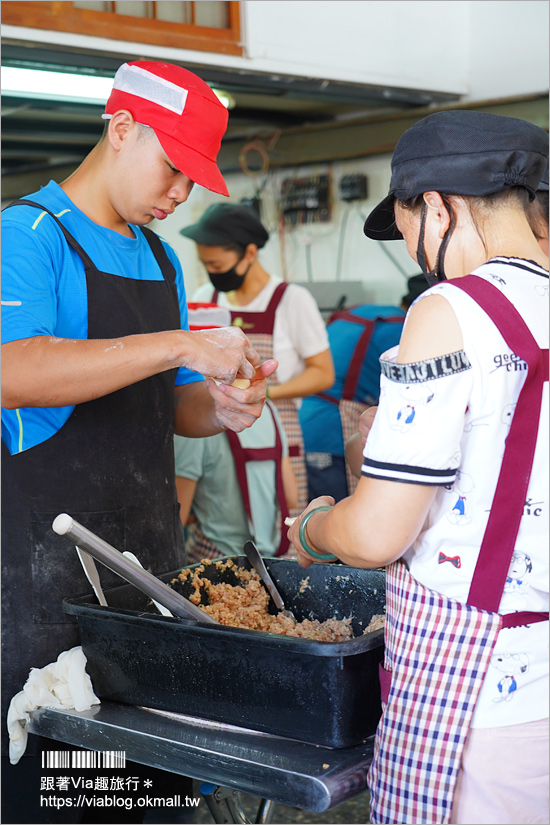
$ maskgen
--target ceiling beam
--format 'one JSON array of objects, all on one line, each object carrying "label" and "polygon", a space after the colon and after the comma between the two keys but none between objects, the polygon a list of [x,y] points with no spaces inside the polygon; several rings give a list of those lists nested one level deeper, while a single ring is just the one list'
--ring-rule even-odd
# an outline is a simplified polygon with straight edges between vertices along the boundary
[{"label": "ceiling beam", "polygon": [[[391,152],[404,131],[428,114],[446,109],[469,109],[520,118],[536,124],[548,131],[548,96],[540,94],[511,99],[493,100],[435,108],[431,107],[355,120],[306,125],[301,127],[283,129],[267,151],[271,168],[288,167],[350,159]],[[224,140],[217,160],[223,173],[240,171],[239,155],[243,147],[243,141]],[[258,131],[257,138],[267,144],[272,136]],[[254,158],[250,159],[253,172]]]}]

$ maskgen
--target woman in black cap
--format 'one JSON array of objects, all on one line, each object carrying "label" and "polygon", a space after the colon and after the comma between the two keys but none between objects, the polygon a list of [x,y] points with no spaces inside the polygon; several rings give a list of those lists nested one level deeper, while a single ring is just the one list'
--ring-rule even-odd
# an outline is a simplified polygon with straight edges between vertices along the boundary
[{"label": "woman in black cap", "polygon": [[517,119],[469,111],[449,111],[429,115],[403,134],[393,155],[390,194],[367,218],[364,233],[378,240],[405,239],[409,251],[434,286],[417,299],[409,311],[398,349],[383,354],[380,403],[364,449],[362,476],[354,495],[335,505],[328,496],[315,499],[288,532],[304,567],[333,553],[347,564],[368,568],[387,566],[385,659],[381,682],[384,707],[369,776],[372,823],[548,823],[548,263],[528,223],[528,210],[548,160],[548,136],[538,127]]},{"label": "woman in black cap", "polygon": [[258,250],[264,246],[269,236],[255,211],[244,204],[219,203],[209,207],[198,222],[181,230],[181,234],[196,241],[198,254],[206,269],[211,283],[199,288],[192,300],[218,303],[231,311],[232,324],[241,328],[263,357],[275,358],[279,363],[278,369],[269,380],[268,397],[275,402],[288,438],[290,455],[299,490],[298,506],[292,513],[300,513],[307,504],[307,478],[302,434],[296,400],[327,389],[333,385],[334,371],[325,324],[313,296],[303,286],[283,282],[267,273],[258,260]]}]

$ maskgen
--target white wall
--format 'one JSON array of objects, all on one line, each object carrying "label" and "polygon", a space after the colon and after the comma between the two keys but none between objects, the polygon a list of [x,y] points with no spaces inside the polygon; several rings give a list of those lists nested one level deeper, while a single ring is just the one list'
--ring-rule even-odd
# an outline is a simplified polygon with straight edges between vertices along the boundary
[{"label": "white wall", "polygon": [[278,0],[272,3],[261,0],[246,0],[245,11],[247,53],[257,69],[274,69],[282,74],[294,74],[360,83],[378,84],[461,93],[467,92],[467,54],[461,46],[468,38],[468,2],[453,0],[426,2],[422,0],[380,0],[373,2],[362,0],[316,0],[314,5],[308,0]]},{"label": "white wall", "polygon": [[[409,258],[404,242],[377,243],[365,237],[362,230],[365,215],[387,194],[390,177],[390,155],[385,155],[357,160],[277,170],[268,173],[267,179],[263,176],[256,181],[257,186],[265,185],[262,192],[262,219],[270,234],[270,239],[260,254],[260,260],[267,271],[291,281],[307,282],[310,275],[315,282],[336,280],[340,258],[340,280],[362,281],[365,301],[376,303],[397,303],[405,290],[406,276],[419,272],[417,265]],[[284,231],[282,238],[278,231],[280,214],[278,205],[281,183],[284,178],[323,174],[330,170],[332,177],[332,219],[329,223],[309,224]],[[153,228],[171,243],[180,258],[184,271],[187,292],[190,297],[197,287],[208,279],[196,255],[195,244],[178,233],[181,228],[197,220],[208,205],[225,199],[196,187],[188,203],[180,205],[172,216],[161,223],[155,221]],[[339,201],[338,182],[341,176],[354,172],[366,173],[368,181],[368,200],[347,204]],[[226,175],[231,202],[235,202],[255,194],[255,184],[243,174]],[[311,273],[308,272],[306,249],[310,243]],[[397,260],[397,267],[385,252],[384,248]]]},{"label": "white wall", "polygon": [[549,5],[547,0],[485,0],[478,2],[467,3],[470,7],[468,84],[469,90],[466,100],[475,100],[514,96],[536,93],[543,93],[548,90],[549,48]]},{"label": "white wall", "polygon": [[[548,86],[548,0],[345,0],[243,0],[246,56],[207,55],[194,51],[111,41],[79,35],[3,26],[3,37],[62,44],[70,48],[97,48],[147,58],[173,60],[192,67],[207,60],[212,65],[360,83],[386,84],[408,88],[454,92],[471,101],[545,92]],[[366,239],[362,232],[362,219],[387,192],[390,176],[390,156],[378,156],[357,160],[277,171],[255,182],[263,188],[263,217],[272,236],[260,256],[267,270],[295,281],[307,282],[306,249],[309,242],[313,280],[332,281],[336,278],[341,236],[346,223],[340,279],[363,281],[368,299],[379,303],[396,302],[404,291],[405,275],[419,271],[406,252],[403,241],[380,244]],[[331,223],[284,232],[284,252],[277,233],[279,191],[283,178],[327,172],[329,167],[333,177],[333,191],[337,196],[340,175],[363,171],[369,179],[369,200],[350,207],[334,199]],[[182,261],[189,295],[206,278],[196,259],[194,244],[178,234],[181,227],[196,220],[216,197],[197,187],[188,204],[182,205],[172,217],[155,228],[173,244]],[[232,201],[254,195],[254,182],[240,173],[226,176]],[[390,261],[383,248],[397,258],[399,267]]]},{"label": "white wall", "polygon": [[191,67],[207,62],[211,65],[282,75],[286,75],[455,93],[472,100],[540,92],[548,88],[548,0],[314,0],[243,0],[246,55],[239,57],[127,42],[5,25],[2,29],[2,37],[65,45],[69,48],[93,48],[145,58],[172,60]]}]

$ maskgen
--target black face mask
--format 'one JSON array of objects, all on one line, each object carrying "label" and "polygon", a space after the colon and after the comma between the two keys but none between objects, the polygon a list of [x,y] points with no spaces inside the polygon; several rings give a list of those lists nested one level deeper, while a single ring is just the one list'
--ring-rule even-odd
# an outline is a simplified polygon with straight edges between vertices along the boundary
[{"label": "black face mask", "polygon": [[236,272],[236,268],[242,259],[242,257],[233,267],[226,271],[221,273],[214,273],[208,272],[209,279],[214,287],[214,289],[220,292],[227,292],[239,289],[242,285],[250,267],[250,265],[242,276]]}]

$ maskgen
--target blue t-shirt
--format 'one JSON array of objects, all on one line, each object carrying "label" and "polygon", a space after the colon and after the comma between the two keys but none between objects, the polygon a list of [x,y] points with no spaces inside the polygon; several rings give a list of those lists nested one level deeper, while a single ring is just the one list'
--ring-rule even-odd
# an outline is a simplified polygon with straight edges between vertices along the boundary
[{"label": "blue t-shirt", "polygon": [[[299,413],[306,452],[325,452],[337,456],[344,456],[344,444],[338,406],[315,395],[304,398]],[[360,373],[355,400],[374,405],[378,401],[380,382],[380,370],[379,359],[381,354],[399,343],[403,324],[394,323],[376,324]],[[341,319],[337,319],[327,326],[329,343],[335,367],[335,383],[326,393],[337,400],[341,400],[350,361],[360,336],[365,329],[362,325]],[[354,315],[368,319],[380,317],[402,316],[405,320],[405,312],[394,306],[361,305],[348,310]]]},{"label": "blue t-shirt", "polygon": [[[66,241],[58,225],[50,215],[34,207],[17,205],[2,212],[2,343],[38,336],[77,339],[87,339],[88,315],[86,282],[83,263]],[[134,279],[162,280],[163,276],[152,252],[141,230],[132,226],[136,237],[130,238],[95,223],[76,207],[56,182],[52,182],[26,198],[41,203],[60,219],[68,231],[79,243],[99,270]],[[39,444],[54,435],[64,425],[75,406],[46,408],[2,409],[2,438],[12,454]],[[188,329],[186,297],[181,266],[172,248],[163,241],[168,256],[175,268],[182,329]],[[175,384],[182,385],[203,379],[201,375],[185,368],[179,368]]]}]

